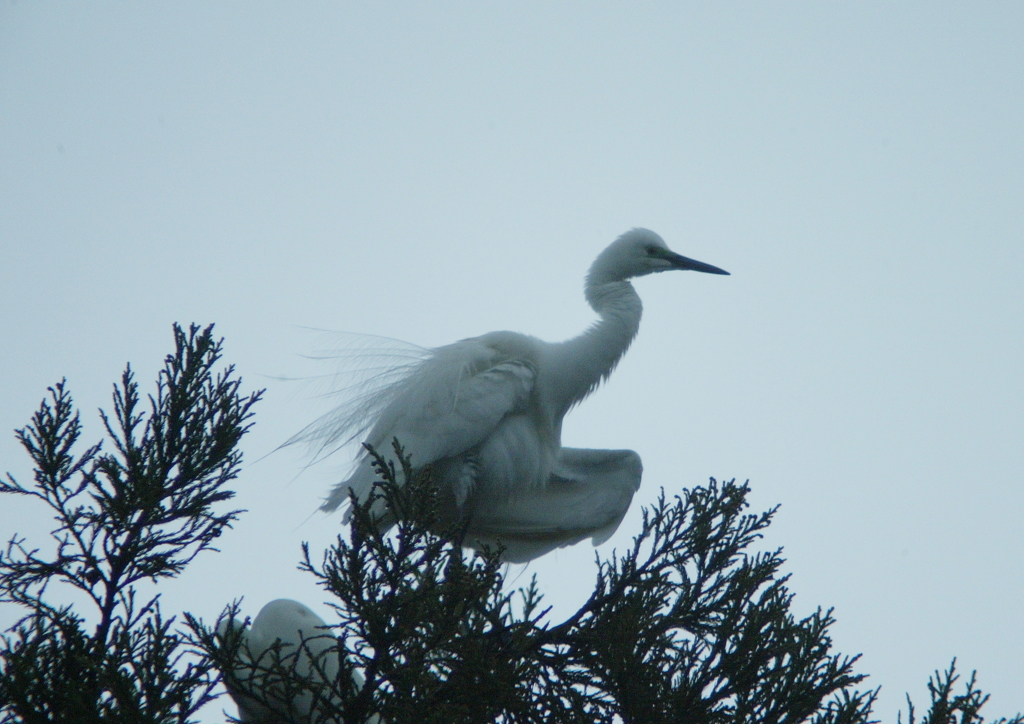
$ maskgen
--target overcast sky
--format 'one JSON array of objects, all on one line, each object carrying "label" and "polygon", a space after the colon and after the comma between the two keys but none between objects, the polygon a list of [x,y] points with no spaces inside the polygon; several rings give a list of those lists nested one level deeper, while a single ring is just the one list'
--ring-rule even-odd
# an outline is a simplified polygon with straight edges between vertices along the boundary
[{"label": "overcast sky", "polygon": [[[574,447],[635,448],[644,459],[644,482],[606,554],[637,532],[641,504],[709,478],[750,480],[755,510],[782,505],[766,545],[783,546],[798,614],[835,607],[834,645],[883,688],[877,715],[892,723],[906,691],[923,706],[927,676],[956,658],[991,694],[988,717],[1024,711],[1024,5],[1017,3],[647,3],[428,3],[4,3],[0,17],[0,432],[25,425],[49,385],[66,376],[92,440],[102,434],[96,415],[128,360],[149,386],[172,344],[171,323],[214,323],[248,388],[268,387],[246,449],[237,501],[249,510],[222,546],[163,589],[166,612],[190,611],[210,621],[236,596],[250,616],[275,597],[298,598],[328,617],[322,592],[294,568],[303,539],[322,550],[340,530],[340,516],[310,515],[347,465],[339,458],[299,475],[305,458],[290,448],[259,461],[324,409],[306,386],[277,379],[318,372],[300,356],[324,345],[307,327],[380,334],[431,347],[500,328],[557,341],[577,334],[595,318],[582,297],[582,276],[598,251],[631,226],[653,228],[676,251],[729,270],[733,276],[663,274],[637,282],[646,310],[639,337],[608,383],[566,419],[563,442]],[[592,590],[593,550],[586,542],[510,572],[520,585],[535,571],[559,620]],[[39,507],[0,501],[0,538],[19,531],[40,544],[51,523]],[[0,470],[29,479],[28,460],[8,431],[0,434]]]}]

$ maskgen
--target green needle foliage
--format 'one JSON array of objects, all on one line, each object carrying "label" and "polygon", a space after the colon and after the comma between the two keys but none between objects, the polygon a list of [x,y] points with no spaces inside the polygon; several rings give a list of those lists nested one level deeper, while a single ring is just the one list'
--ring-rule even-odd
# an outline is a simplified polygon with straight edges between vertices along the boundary
[{"label": "green needle foliage", "polygon": [[[398,471],[377,457],[380,483],[370,501],[354,503],[352,525],[321,558],[304,547],[301,567],[315,577],[332,600],[337,622],[302,639],[251,646],[236,601],[214,629],[186,613],[187,633],[162,615],[157,599],[137,595],[138,584],[173,578],[232,525],[241,511],[223,509],[242,462],[237,448],[261,393],[243,396],[231,366],[215,373],[222,346],[207,329],[174,327],[176,352],[168,356],[148,406],[143,405],[130,367],[115,388],[113,417],[102,416],[114,450],[107,453],[97,444],[75,455],[81,427],[64,382],[54,386],[29,425],[16,434],[36,466],[32,485],[0,481],[0,492],[34,498],[50,509],[57,523],[48,555],[15,535],[0,553],[0,602],[20,606],[27,612],[0,640],[0,722],[189,722],[215,695],[218,677],[244,706],[245,721],[353,724],[553,723],[558,724],[761,723],[868,724],[876,690],[859,691],[864,677],[853,670],[857,660],[831,652],[831,610],[796,618],[780,552],[753,550],[776,512],[748,513],[748,486],[716,482],[661,499],[644,513],[640,531],[627,551],[599,560],[595,589],[586,603],[564,622],[551,623],[535,581],[510,593],[498,550],[467,553],[464,529],[445,525],[429,469],[413,473],[406,459]],[[921,724],[979,724],[985,699],[972,676],[961,695],[954,694],[954,666],[929,682],[932,703]],[[50,603],[50,584],[75,588],[93,610],[89,620],[69,606]],[[380,496],[396,514],[398,525],[385,535],[370,510]],[[919,724],[910,705],[906,724]],[[995,724],[1024,724],[1020,716]]]},{"label": "green needle foliage", "polygon": [[[601,561],[595,591],[581,609],[560,625],[547,625],[535,582],[514,594],[506,593],[498,551],[466,554],[460,529],[438,531],[437,497],[428,472],[396,471],[377,458],[382,483],[377,491],[399,515],[396,532],[382,535],[371,516],[372,499],[355,506],[348,539],[340,537],[318,565],[305,548],[303,565],[332,596],[340,623],[334,626],[333,668],[320,653],[318,670],[338,676],[298,674],[294,656],[283,666],[273,665],[279,656],[264,658],[262,664],[240,670],[234,662],[259,660],[240,635],[220,637],[193,620],[202,645],[225,673],[228,687],[280,713],[280,721],[364,722],[373,713],[392,723],[533,722],[868,722],[875,694],[854,689],[864,677],[853,672],[855,659],[832,654],[827,630],[833,621],[830,612],[794,619],[778,553],[748,553],[775,513],[746,514],[748,486],[714,482],[670,500],[663,496],[645,515],[641,531],[625,554]],[[316,702],[314,716],[288,714],[290,698],[305,688]],[[366,682],[353,687],[357,670]]]},{"label": "green needle foliage", "polygon": [[[58,526],[52,533],[52,551],[44,554],[15,535],[0,554],[0,602],[24,606],[27,615],[3,637],[0,652],[0,722],[186,722],[211,699],[216,677],[209,661],[187,657],[186,639],[172,629],[175,619],[162,616],[157,597],[139,600],[135,586],[144,580],[157,581],[177,576],[201,551],[208,550],[242,511],[220,509],[235,494],[225,486],[236,478],[242,459],[236,445],[250,426],[251,409],[262,393],[243,396],[231,366],[215,374],[223,344],[212,337],[212,327],[183,329],[174,325],[175,352],[167,357],[146,413],[130,366],[114,389],[114,417],[100,413],[114,450],[106,453],[98,443],[76,456],[73,450],[81,434],[81,424],[64,381],[53,387],[28,426],[16,434],[35,464],[34,482],[26,486],[9,475],[0,492],[33,497],[51,510]],[[92,604],[95,626],[69,607],[48,603],[47,588],[56,581],[78,590]]]},{"label": "green needle foliage", "polygon": [[[980,724],[983,720],[979,712],[990,697],[976,688],[976,672],[972,672],[964,687],[964,693],[959,695],[953,693],[954,686],[960,677],[955,672],[956,659],[943,674],[936,671],[933,677],[929,677],[928,688],[931,700],[931,705],[928,713],[919,724]],[[907,724],[918,724],[913,704],[908,695],[907,699],[908,709]],[[1024,718],[1019,714],[1011,719],[1002,718],[994,721],[993,724],[1022,724]],[[898,715],[898,724],[902,724],[902,716]]]}]

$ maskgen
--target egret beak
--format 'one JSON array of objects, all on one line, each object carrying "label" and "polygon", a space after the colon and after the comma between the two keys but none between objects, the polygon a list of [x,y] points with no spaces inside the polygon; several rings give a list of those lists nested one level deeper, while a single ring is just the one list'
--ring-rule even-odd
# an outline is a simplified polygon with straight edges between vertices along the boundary
[{"label": "egret beak", "polygon": [[685,270],[692,270],[705,273],[724,275],[729,275],[730,273],[715,266],[691,259],[672,252],[667,252],[664,257],[670,261],[674,269]]}]

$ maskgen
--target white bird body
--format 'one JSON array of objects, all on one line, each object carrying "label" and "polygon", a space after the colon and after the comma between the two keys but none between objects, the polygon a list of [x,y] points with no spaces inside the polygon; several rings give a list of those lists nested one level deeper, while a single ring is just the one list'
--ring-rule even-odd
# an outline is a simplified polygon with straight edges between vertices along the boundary
[{"label": "white bird body", "polygon": [[[596,259],[587,277],[584,294],[601,319],[582,334],[559,344],[512,332],[494,332],[438,348],[377,396],[374,421],[354,420],[340,407],[297,438],[335,443],[344,427],[369,426],[365,442],[390,459],[392,439],[398,439],[415,468],[432,465],[434,477],[452,512],[452,520],[468,522],[467,544],[502,542],[505,561],[522,562],[591,536],[595,546],[607,539],[619,525],[641,480],[642,464],[635,451],[563,448],[560,441],[563,416],[607,378],[638,332],[643,305],[629,278],[671,269],[689,269],[727,275],[725,271],[672,253],[656,233],[637,228],[621,236]],[[370,458],[364,452],[351,475],[336,486],[321,508],[330,512],[347,500],[351,490],[359,500],[366,500],[376,479]],[[338,425],[338,419],[350,420],[352,425]]]},{"label": "white bird body", "polygon": [[[326,718],[312,691],[305,689],[294,690],[282,685],[276,675],[268,675],[268,670],[278,660],[286,670],[309,679],[316,688],[333,685],[339,674],[338,642],[325,622],[304,604],[290,599],[278,599],[264,606],[248,628],[234,618],[224,619],[218,624],[218,634],[224,639],[231,630],[240,630],[241,645],[234,675],[251,689],[260,690],[272,705],[268,706],[234,685],[231,677],[225,679],[226,688],[238,707],[240,721],[258,724],[281,724],[313,716],[317,721],[334,722],[339,720]],[[352,671],[353,686],[357,691],[363,687],[364,679],[357,671]],[[376,714],[369,721],[380,722]],[[277,657],[272,653],[277,645]]]}]

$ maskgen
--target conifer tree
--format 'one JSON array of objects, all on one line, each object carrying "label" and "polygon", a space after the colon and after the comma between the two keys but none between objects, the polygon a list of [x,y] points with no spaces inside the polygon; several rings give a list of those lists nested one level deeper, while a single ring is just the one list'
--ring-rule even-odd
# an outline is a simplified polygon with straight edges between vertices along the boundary
[{"label": "conifer tree", "polygon": [[[290,640],[253,648],[237,601],[214,626],[185,614],[186,629],[162,613],[157,599],[137,596],[138,584],[174,578],[235,522],[241,511],[225,509],[242,461],[238,443],[251,424],[252,408],[262,393],[243,395],[232,366],[215,371],[223,350],[211,329],[174,327],[175,352],[168,356],[146,413],[130,367],[115,388],[113,417],[102,416],[113,450],[95,445],[76,455],[81,426],[65,382],[53,386],[29,425],[16,433],[36,466],[33,483],[0,482],[0,492],[34,498],[57,519],[49,554],[16,535],[0,553],[0,604],[21,606],[26,615],[0,640],[0,722],[190,722],[217,697],[214,688],[220,679],[242,707],[243,721],[312,723],[553,722],[557,724],[791,722],[867,724],[876,695],[854,669],[858,659],[831,651],[831,610],[795,618],[780,551],[756,552],[754,547],[776,512],[749,513],[746,484],[714,482],[659,499],[644,515],[640,531],[626,552],[599,558],[595,589],[585,604],[565,621],[551,622],[535,580],[517,592],[507,589],[500,550],[466,551],[465,529],[441,526],[429,468],[414,475],[407,462],[397,471],[378,456],[379,495],[399,514],[396,529],[382,535],[370,511],[375,498],[354,506],[352,524],[323,555],[303,547],[300,567],[316,578],[333,607],[337,622]],[[929,680],[930,707],[920,724],[981,724],[980,709],[987,699],[971,676],[960,695],[954,692],[958,677],[953,666]],[[76,588],[94,608],[90,615],[49,601],[54,584]],[[910,700],[905,724],[919,722]],[[1024,724],[1020,715],[994,724]]]},{"label": "conifer tree", "polygon": [[[187,637],[175,629],[175,618],[163,616],[157,597],[138,598],[138,583],[175,578],[201,552],[209,550],[242,511],[223,509],[234,494],[228,487],[240,470],[239,440],[249,427],[253,408],[261,393],[243,395],[232,366],[216,372],[223,344],[212,337],[212,327],[183,329],[174,325],[175,352],[167,357],[146,411],[132,369],[127,367],[113,393],[114,415],[100,414],[113,450],[95,444],[76,455],[82,424],[64,380],[52,387],[28,426],[15,433],[35,465],[34,481],[26,485],[10,477],[0,484],[0,493],[31,497],[49,509],[57,524],[47,553],[15,534],[0,555],[0,603],[21,605],[26,614],[0,643],[0,722],[122,722],[136,724],[192,721],[196,711],[212,700],[217,677],[210,660],[188,656]],[[83,612],[50,603],[48,592],[57,583],[78,590],[91,605],[90,624]]]}]

